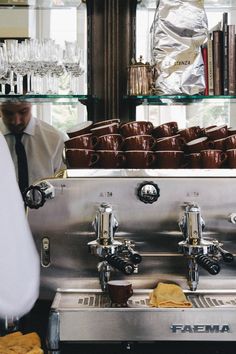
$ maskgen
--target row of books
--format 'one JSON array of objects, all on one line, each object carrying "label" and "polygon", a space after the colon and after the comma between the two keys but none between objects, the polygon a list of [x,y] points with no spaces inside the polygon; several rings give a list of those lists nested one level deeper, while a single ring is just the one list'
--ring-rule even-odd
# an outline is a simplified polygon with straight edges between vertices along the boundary
[{"label": "row of books", "polygon": [[235,24],[228,24],[228,13],[223,13],[222,24],[221,29],[212,31],[206,44],[202,48],[202,52],[204,64],[206,88],[204,94],[207,95],[236,95],[236,45]]}]

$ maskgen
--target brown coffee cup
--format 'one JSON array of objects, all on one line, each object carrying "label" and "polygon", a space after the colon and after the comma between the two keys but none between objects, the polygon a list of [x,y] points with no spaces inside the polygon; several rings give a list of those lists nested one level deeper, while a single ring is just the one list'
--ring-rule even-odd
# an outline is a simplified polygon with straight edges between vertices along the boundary
[{"label": "brown coffee cup", "polygon": [[220,168],[225,161],[226,161],[227,156],[228,155],[220,150],[215,150],[209,149],[207,150],[203,150],[200,152],[202,164],[202,167],[208,169],[216,168]]},{"label": "brown coffee cup", "polygon": [[162,138],[172,136],[177,134],[178,128],[177,123],[176,122],[169,122],[160,125],[154,128],[152,134],[155,138]]},{"label": "brown coffee cup", "polygon": [[97,162],[99,158],[98,154],[93,150],[85,149],[66,149],[65,151],[66,159],[68,167],[73,169],[76,168],[89,168],[95,165]]},{"label": "brown coffee cup", "polygon": [[120,119],[115,119],[116,118],[112,119],[106,120],[96,122],[93,124],[93,128],[96,128],[102,126],[111,124],[116,123],[120,124],[118,123],[120,123]]},{"label": "brown coffee cup", "polygon": [[173,134],[177,134],[178,130],[179,130],[178,125],[179,124],[175,121],[171,121],[171,122],[164,123],[171,126],[172,128]]},{"label": "brown coffee cup", "polygon": [[208,130],[213,128],[217,126],[215,125],[210,125],[212,126],[208,126],[204,128],[202,128],[202,136],[205,136],[207,131]]},{"label": "brown coffee cup", "polygon": [[195,169],[203,167],[201,165],[201,157],[200,153],[192,153],[187,155],[186,154],[185,158],[187,165],[188,168],[192,168]]},{"label": "brown coffee cup", "polygon": [[113,123],[105,125],[104,125],[93,128],[91,128],[90,132],[96,136],[101,136],[111,134],[118,134],[118,130],[119,124],[117,123]]},{"label": "brown coffee cup", "polygon": [[155,162],[155,154],[153,151],[135,150],[125,151],[126,161],[126,167],[128,168],[141,169],[150,168],[154,166]]},{"label": "brown coffee cup", "polygon": [[155,153],[157,158],[156,163],[157,168],[166,169],[174,169],[184,167],[184,152],[182,151],[156,151]]},{"label": "brown coffee cup", "polygon": [[231,149],[235,149],[236,147],[236,135],[231,135],[225,138],[225,149],[227,150]]},{"label": "brown coffee cup", "polygon": [[201,137],[196,139],[195,139],[188,142],[185,146],[186,151],[190,153],[199,152],[202,150],[207,150],[205,149],[213,148],[213,143],[210,141],[209,141],[208,137]]},{"label": "brown coffee cup", "polygon": [[125,156],[123,151],[109,150],[98,150],[96,151],[99,157],[99,162],[98,167],[107,169],[120,168],[124,167],[125,161]]},{"label": "brown coffee cup", "polygon": [[228,130],[227,125],[220,125],[222,126],[217,126],[207,130],[205,134],[211,140],[216,140],[224,138],[228,136]]},{"label": "brown coffee cup", "polygon": [[67,131],[68,136],[71,138],[81,135],[87,134],[90,133],[90,130],[93,125],[93,122],[91,121],[87,121],[78,124],[68,130]]},{"label": "brown coffee cup", "polygon": [[111,300],[112,304],[118,307],[127,307],[127,302],[129,298],[133,295],[132,283],[122,280],[114,280],[112,281],[108,281],[107,286],[108,294]]},{"label": "brown coffee cup", "polygon": [[97,141],[95,146],[96,150],[121,150],[123,146],[124,142],[123,137],[119,134],[106,134],[108,135],[104,135],[97,137]]},{"label": "brown coffee cup", "polygon": [[222,138],[220,139],[215,140],[211,143],[213,143],[213,148],[217,150],[223,150],[221,151],[225,150],[225,142],[227,138]]},{"label": "brown coffee cup", "polygon": [[235,135],[236,133],[236,128],[230,127],[228,129],[228,135],[230,136],[231,135]]},{"label": "brown coffee cup", "polygon": [[66,141],[65,142],[65,147],[69,149],[72,148],[82,149],[86,149],[93,150],[96,143],[96,139],[94,139],[94,137],[90,132],[89,134],[81,135],[79,135]]},{"label": "brown coffee cup", "polygon": [[185,142],[188,143],[190,141],[200,138],[202,135],[202,129],[198,126],[194,126],[184,129],[178,131],[178,135],[179,133],[181,137],[184,138]]},{"label": "brown coffee cup", "polygon": [[182,151],[185,144],[185,142],[183,138],[178,135],[176,135],[174,136],[162,138],[156,140],[155,149],[157,151],[173,150],[177,151],[178,150]]},{"label": "brown coffee cup", "polygon": [[125,138],[124,143],[124,150],[146,150],[150,151],[152,150],[155,143],[155,139],[150,135],[136,135],[134,136],[133,136]]},{"label": "brown coffee cup", "polygon": [[121,133],[125,138],[130,136],[141,135],[151,135],[153,129],[153,125],[151,122],[143,121],[133,121],[121,125],[120,127],[120,131]]},{"label": "brown coffee cup", "polygon": [[236,168],[236,149],[230,149],[226,151],[227,157],[227,167],[232,168]]}]

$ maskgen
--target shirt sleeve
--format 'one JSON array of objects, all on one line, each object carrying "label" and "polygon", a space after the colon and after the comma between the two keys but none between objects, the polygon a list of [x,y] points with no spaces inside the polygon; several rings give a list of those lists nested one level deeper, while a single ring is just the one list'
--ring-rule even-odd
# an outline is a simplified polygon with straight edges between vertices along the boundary
[{"label": "shirt sleeve", "polygon": [[0,191],[1,198],[0,209],[0,282],[1,286],[0,297],[0,317],[3,318],[13,316],[22,316],[31,310],[38,296],[40,276],[40,270],[39,257],[29,227],[26,217],[23,201],[17,184],[14,167],[7,145],[3,136],[0,133],[0,172],[1,176]]},{"label": "shirt sleeve", "polygon": [[66,141],[66,136],[60,132],[59,135],[59,137],[57,147],[55,150],[55,156],[54,154],[53,162],[54,174],[61,170],[62,169],[66,169],[65,156],[64,150],[65,146],[64,142]]}]

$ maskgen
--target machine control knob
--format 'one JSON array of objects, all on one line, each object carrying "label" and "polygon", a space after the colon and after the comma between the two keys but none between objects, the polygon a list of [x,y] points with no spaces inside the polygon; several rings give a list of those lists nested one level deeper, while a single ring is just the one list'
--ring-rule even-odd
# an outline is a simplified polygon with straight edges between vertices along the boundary
[{"label": "machine control knob", "polygon": [[228,221],[234,224],[236,224],[236,213],[231,213],[228,218],[230,220]]},{"label": "machine control knob", "polygon": [[25,190],[23,194],[23,198],[26,206],[27,206],[32,209],[37,209],[43,206],[47,199],[53,199],[55,195],[54,188],[50,183],[46,181],[43,181],[36,185],[32,185]]},{"label": "machine control knob", "polygon": [[137,193],[140,200],[141,201],[147,204],[151,204],[157,201],[160,195],[160,190],[158,186],[158,185],[151,181],[146,181],[139,185],[138,189],[138,193]]},{"label": "machine control knob", "polygon": [[23,195],[23,198],[25,203],[29,208],[33,209],[37,209],[43,206],[45,202],[45,195],[39,186],[33,186],[33,185],[26,189],[26,190]]}]

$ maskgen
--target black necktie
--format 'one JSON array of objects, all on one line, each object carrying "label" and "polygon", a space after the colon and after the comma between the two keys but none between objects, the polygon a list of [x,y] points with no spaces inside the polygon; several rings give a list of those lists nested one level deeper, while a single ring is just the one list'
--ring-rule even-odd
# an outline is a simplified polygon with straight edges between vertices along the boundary
[{"label": "black necktie", "polygon": [[27,158],[24,146],[22,143],[21,139],[23,135],[23,133],[19,134],[15,134],[15,141],[16,141],[15,145],[15,149],[17,157],[18,167],[18,179],[19,187],[22,194],[24,191],[28,186],[28,167]]}]

